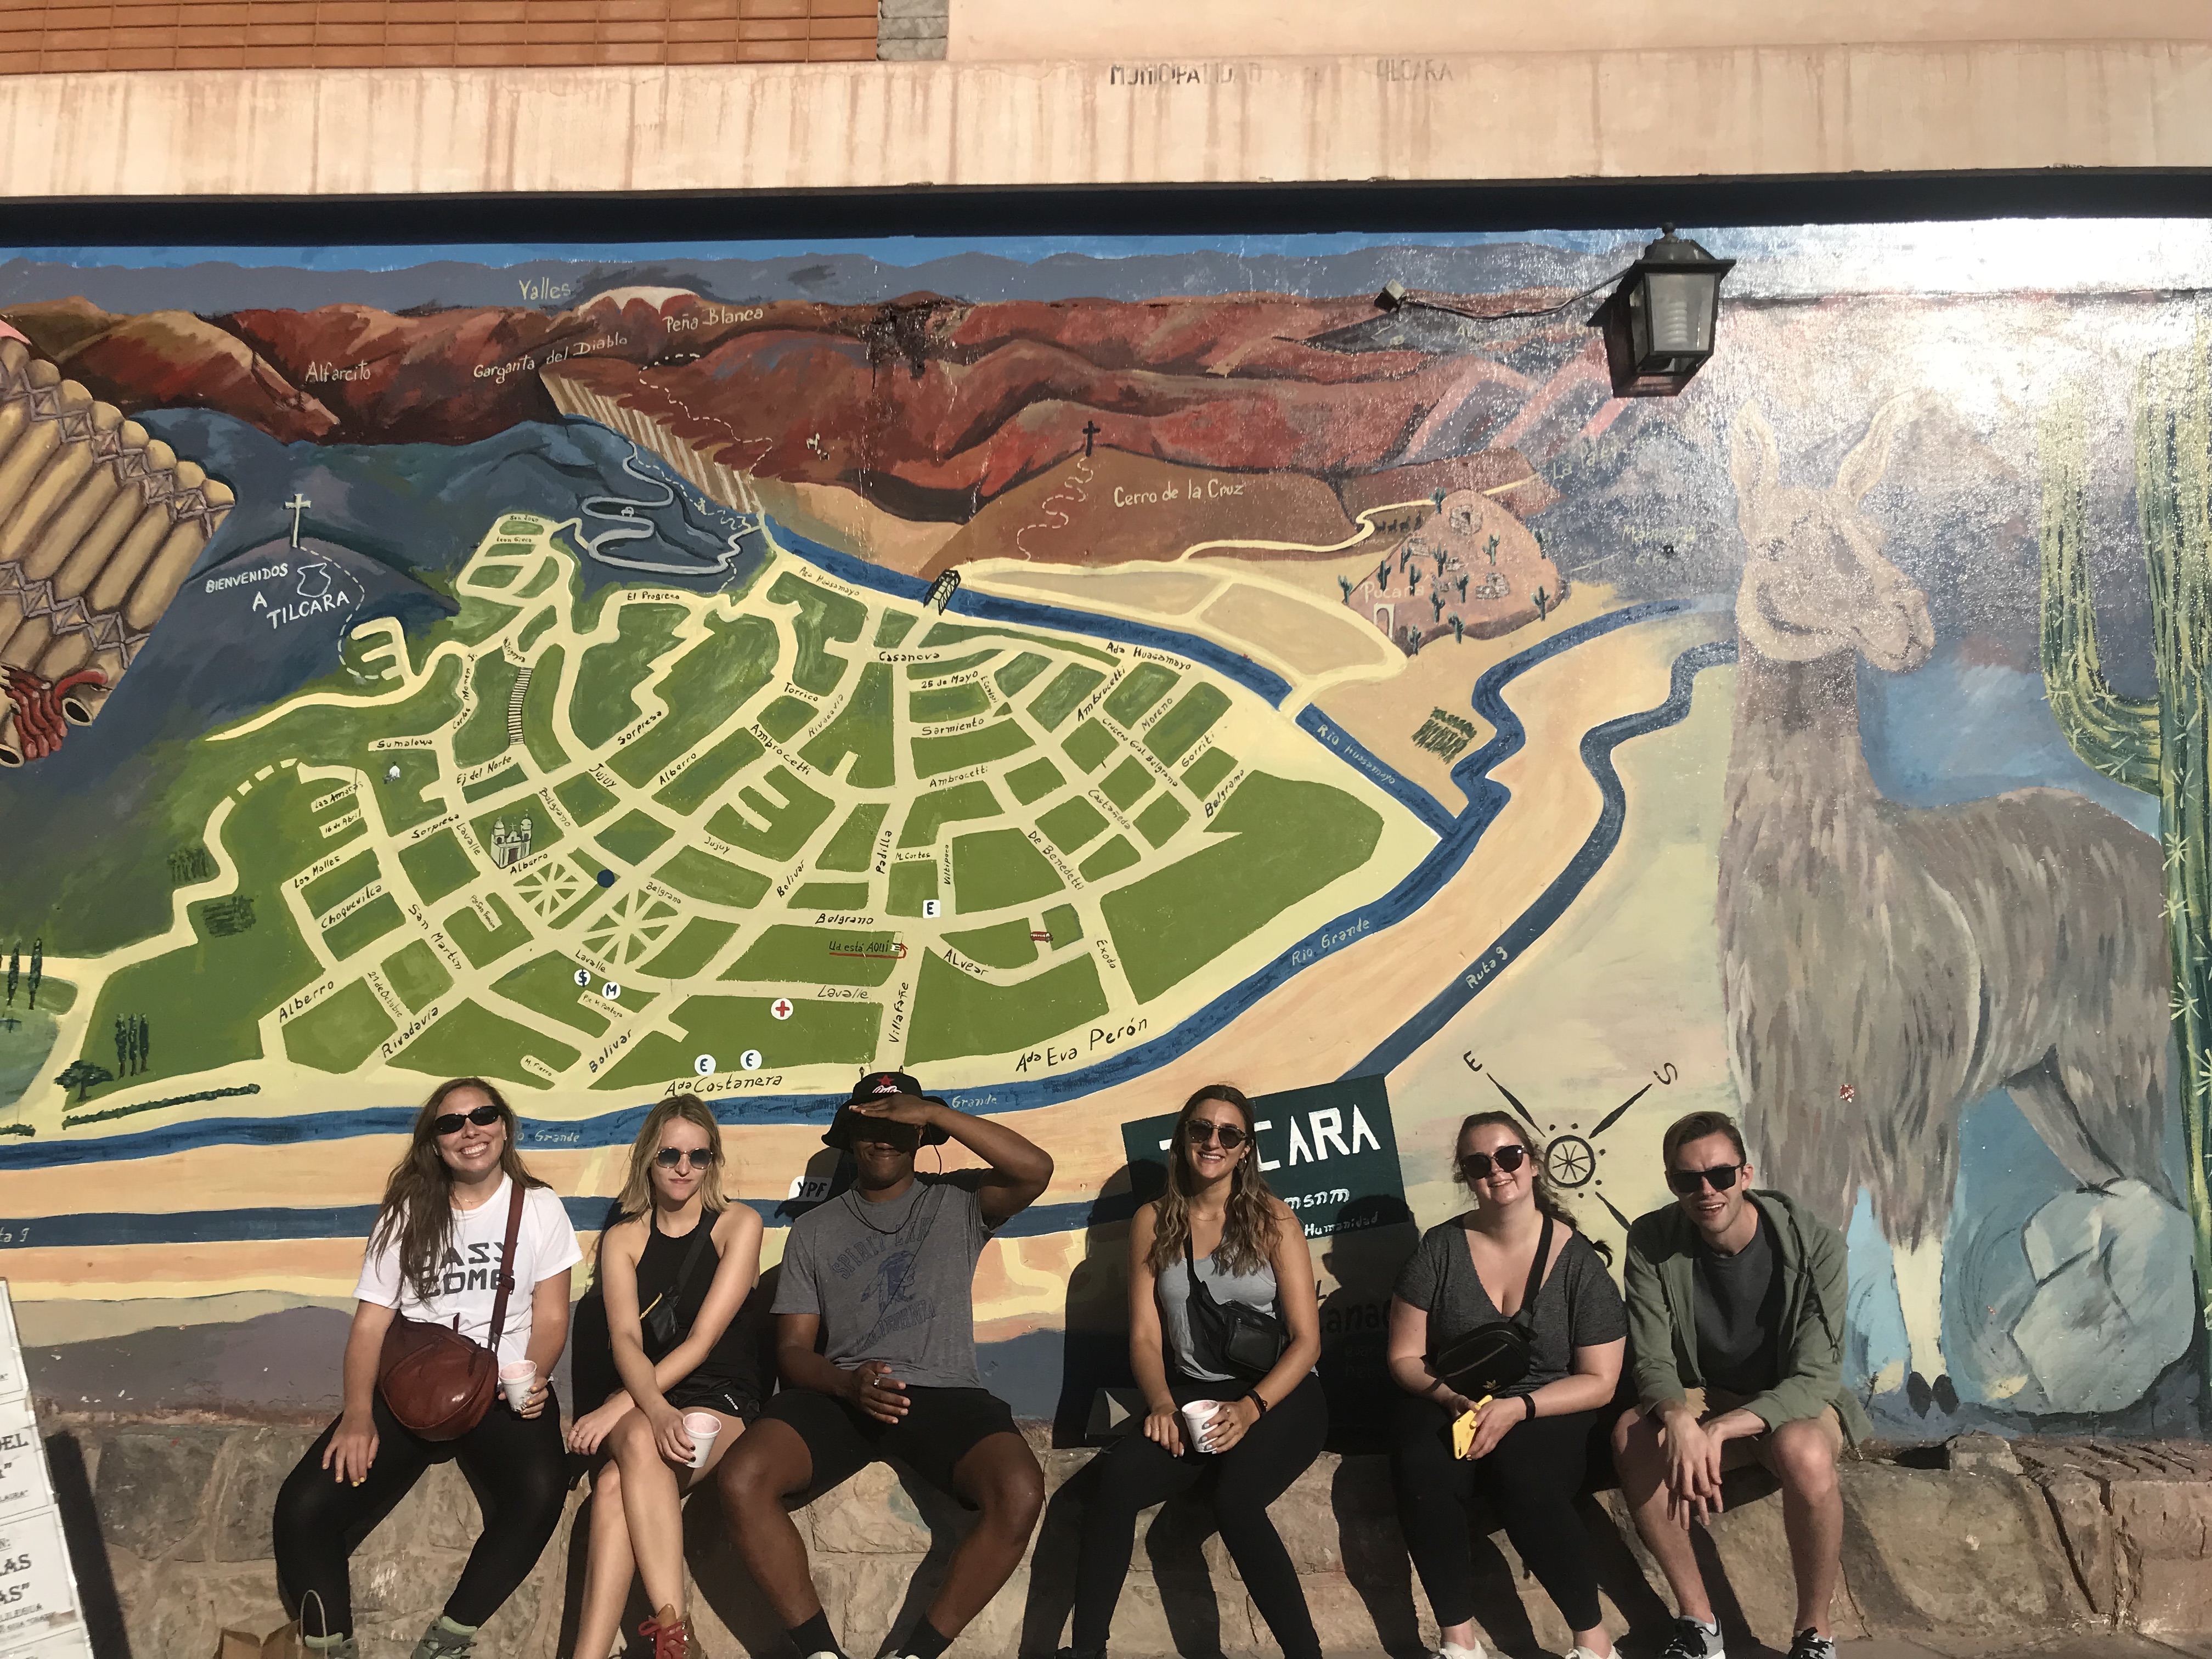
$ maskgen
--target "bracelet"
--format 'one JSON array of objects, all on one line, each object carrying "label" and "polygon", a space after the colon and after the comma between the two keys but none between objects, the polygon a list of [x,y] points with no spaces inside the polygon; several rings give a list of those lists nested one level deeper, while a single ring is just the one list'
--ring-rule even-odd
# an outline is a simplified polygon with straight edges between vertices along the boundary
[{"label": "bracelet", "polygon": [[1537,1417],[1534,1396],[1533,1393],[1522,1396],[1527,1407],[1524,1421],[1532,1421]]},{"label": "bracelet", "polygon": [[1248,1390],[1243,1397],[1252,1400],[1256,1405],[1260,1414],[1264,1416],[1270,1408],[1269,1403],[1258,1391],[1255,1387]]}]

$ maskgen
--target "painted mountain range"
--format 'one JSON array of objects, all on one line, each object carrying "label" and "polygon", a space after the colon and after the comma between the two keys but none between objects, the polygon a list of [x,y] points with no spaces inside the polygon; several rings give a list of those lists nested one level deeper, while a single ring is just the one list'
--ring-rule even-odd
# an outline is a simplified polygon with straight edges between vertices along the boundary
[{"label": "painted mountain range", "polygon": [[[970,302],[925,293],[867,306],[790,301],[730,305],[684,289],[631,288],[605,292],[568,311],[477,306],[396,313],[356,304],[201,316],[177,310],[116,315],[79,298],[20,304],[4,314],[65,373],[123,410],[201,408],[231,415],[285,442],[465,444],[561,413],[547,382],[560,378],[647,415],[711,459],[763,477],[851,488],[908,519],[964,521],[996,496],[1095,447],[1194,468],[1304,472],[1332,483],[1489,451],[1486,477],[1526,475],[1513,439],[1539,417],[1581,423],[1603,402],[1604,386],[1578,316],[1487,330],[1477,350],[1455,319],[1428,331],[1403,327],[1364,297],[1311,300],[1268,293],[1125,301]],[[1473,306],[1516,312],[1559,298],[1549,289],[1484,296]]]}]

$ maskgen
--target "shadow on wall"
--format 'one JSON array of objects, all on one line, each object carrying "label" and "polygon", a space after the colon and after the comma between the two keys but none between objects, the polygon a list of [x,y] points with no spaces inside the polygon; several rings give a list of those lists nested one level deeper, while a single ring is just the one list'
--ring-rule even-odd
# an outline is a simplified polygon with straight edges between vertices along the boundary
[{"label": "shadow on wall", "polygon": [[1419,1243],[1419,1231],[1407,1205],[1394,1194],[1357,1198],[1340,1211],[1336,1231],[1316,1249],[1319,1262],[1337,1285],[1320,1306],[1322,1350],[1318,1368],[1329,1407],[1328,1449],[1347,1454],[1382,1450],[1396,1396],[1387,1364],[1389,1307],[1397,1278]]},{"label": "shadow on wall", "polygon": [[1084,1226],[1083,1257],[1070,1276],[1064,1305],[1060,1382],[1052,1422],[1052,1444],[1058,1449],[1086,1445],[1089,1421],[1098,1389],[1134,1388],[1128,1354],[1127,1259],[1129,1224],[1138,1207],[1160,1195],[1164,1172],[1158,1164],[1122,1164],[1103,1182]]},{"label": "shadow on wall", "polygon": [[66,1431],[46,1437],[44,1446],[68,1552],[91,1646],[104,1659],[132,1659],[123,1611],[94,1500],[93,1483],[82,1446],[76,1435]]}]

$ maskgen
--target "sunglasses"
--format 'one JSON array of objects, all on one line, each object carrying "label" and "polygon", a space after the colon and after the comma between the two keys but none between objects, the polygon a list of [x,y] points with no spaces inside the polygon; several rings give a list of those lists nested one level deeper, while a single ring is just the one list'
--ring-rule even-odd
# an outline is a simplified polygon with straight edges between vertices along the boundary
[{"label": "sunglasses", "polygon": [[1235,1126],[1194,1119],[1187,1121],[1184,1126],[1185,1137],[1189,1145],[1195,1146],[1216,1143],[1225,1152],[1232,1152],[1245,1145],[1251,1138],[1246,1131]]},{"label": "sunglasses", "polygon": [[917,1151],[921,1146],[921,1130],[920,1126],[854,1115],[849,1137],[854,1143],[872,1143],[885,1146],[899,1151]]},{"label": "sunglasses", "polygon": [[1738,1165],[1720,1165],[1700,1170],[1668,1170],[1666,1176],[1667,1184],[1678,1196],[1689,1197],[1697,1195],[1702,1185],[1709,1183],[1715,1192],[1726,1192],[1735,1186],[1743,1166]]},{"label": "sunglasses", "polygon": [[1528,1149],[1522,1146],[1509,1144],[1498,1148],[1494,1153],[1471,1152],[1462,1157],[1461,1166],[1469,1183],[1490,1179],[1493,1170],[1509,1176],[1521,1169],[1529,1156]]},{"label": "sunglasses", "polygon": [[699,1149],[660,1148],[655,1155],[655,1163],[662,1169],[674,1170],[683,1166],[697,1169],[711,1168],[720,1162],[720,1152],[711,1146]]},{"label": "sunglasses", "polygon": [[434,1120],[432,1127],[434,1134],[441,1137],[448,1136],[460,1132],[465,1125],[488,1127],[501,1119],[501,1109],[495,1104],[486,1103],[466,1114],[453,1113],[443,1114]]}]

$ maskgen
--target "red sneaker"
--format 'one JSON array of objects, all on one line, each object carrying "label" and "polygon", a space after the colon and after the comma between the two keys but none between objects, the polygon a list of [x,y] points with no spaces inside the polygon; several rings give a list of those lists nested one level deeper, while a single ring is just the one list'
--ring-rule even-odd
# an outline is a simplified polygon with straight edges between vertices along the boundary
[{"label": "red sneaker", "polygon": [[664,1607],[656,1617],[641,1623],[639,1632],[653,1642],[653,1659],[702,1659],[695,1647],[688,1621],[672,1605]]}]

